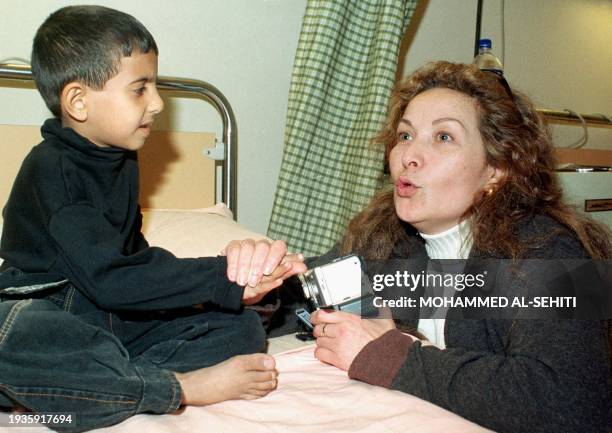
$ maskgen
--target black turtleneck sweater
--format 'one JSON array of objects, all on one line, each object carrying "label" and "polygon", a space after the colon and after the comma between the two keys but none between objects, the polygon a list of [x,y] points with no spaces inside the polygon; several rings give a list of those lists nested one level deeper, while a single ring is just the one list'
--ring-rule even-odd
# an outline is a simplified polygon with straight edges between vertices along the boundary
[{"label": "black turtleneck sweater", "polygon": [[[226,279],[226,261],[224,257],[180,259],[163,249],[149,246],[140,231],[142,218],[138,204],[138,167],[136,153],[117,148],[100,148],[69,128],[62,128],[59,119],[49,119],[42,127],[43,142],[33,148],[22,164],[3,213],[4,224],[0,246],[0,256],[5,260],[1,269],[16,268],[26,273],[12,284],[17,286],[32,275],[37,283],[41,280],[67,279],[99,307],[106,310],[152,310],[178,308],[208,302],[227,308],[236,309],[240,308],[243,288]],[[4,286],[11,285],[9,272],[3,274]]]}]

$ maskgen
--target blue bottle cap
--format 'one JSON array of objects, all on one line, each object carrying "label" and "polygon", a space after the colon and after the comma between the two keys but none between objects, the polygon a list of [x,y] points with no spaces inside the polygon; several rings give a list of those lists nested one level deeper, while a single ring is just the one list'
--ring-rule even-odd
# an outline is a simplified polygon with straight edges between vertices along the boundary
[{"label": "blue bottle cap", "polygon": [[479,48],[489,48],[489,50],[492,46],[492,43],[490,39],[484,38],[479,40]]}]

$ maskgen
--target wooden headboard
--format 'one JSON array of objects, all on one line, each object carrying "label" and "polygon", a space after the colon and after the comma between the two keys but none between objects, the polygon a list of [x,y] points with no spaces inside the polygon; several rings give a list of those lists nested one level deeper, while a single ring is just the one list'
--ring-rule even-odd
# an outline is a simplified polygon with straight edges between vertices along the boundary
[{"label": "wooden headboard", "polygon": [[[141,174],[140,179],[140,203],[143,208],[157,208],[190,209],[212,206],[215,202],[215,162],[203,156],[204,148],[214,148],[214,133],[153,131],[146,144],[139,154]],[[41,141],[40,126],[0,125],[0,151],[2,155],[0,159],[0,209],[4,206],[8,197],[15,177],[24,158],[31,148]]]}]

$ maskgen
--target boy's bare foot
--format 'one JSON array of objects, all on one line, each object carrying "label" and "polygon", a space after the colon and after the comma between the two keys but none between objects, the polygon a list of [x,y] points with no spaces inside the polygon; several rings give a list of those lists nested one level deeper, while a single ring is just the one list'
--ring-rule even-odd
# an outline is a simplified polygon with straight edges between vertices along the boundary
[{"label": "boy's bare foot", "polygon": [[277,374],[274,358],[267,354],[238,355],[216,365],[186,373],[174,373],[182,388],[181,404],[201,406],[234,399],[255,399],[266,395],[277,387]]}]

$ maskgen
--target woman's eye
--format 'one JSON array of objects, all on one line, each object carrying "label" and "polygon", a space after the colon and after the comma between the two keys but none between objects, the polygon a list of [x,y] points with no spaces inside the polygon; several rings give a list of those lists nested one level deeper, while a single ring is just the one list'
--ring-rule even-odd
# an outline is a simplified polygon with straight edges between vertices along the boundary
[{"label": "woman's eye", "polygon": [[449,134],[445,133],[441,133],[439,134],[438,135],[438,140],[444,142],[448,142],[453,140],[453,137]]},{"label": "woman's eye", "polygon": [[398,141],[408,141],[412,139],[412,137],[410,133],[405,132],[402,132],[398,133]]},{"label": "woman's eye", "polygon": [[139,96],[140,96],[144,93],[145,89],[145,87],[140,87],[142,88],[135,89],[134,92]]}]

